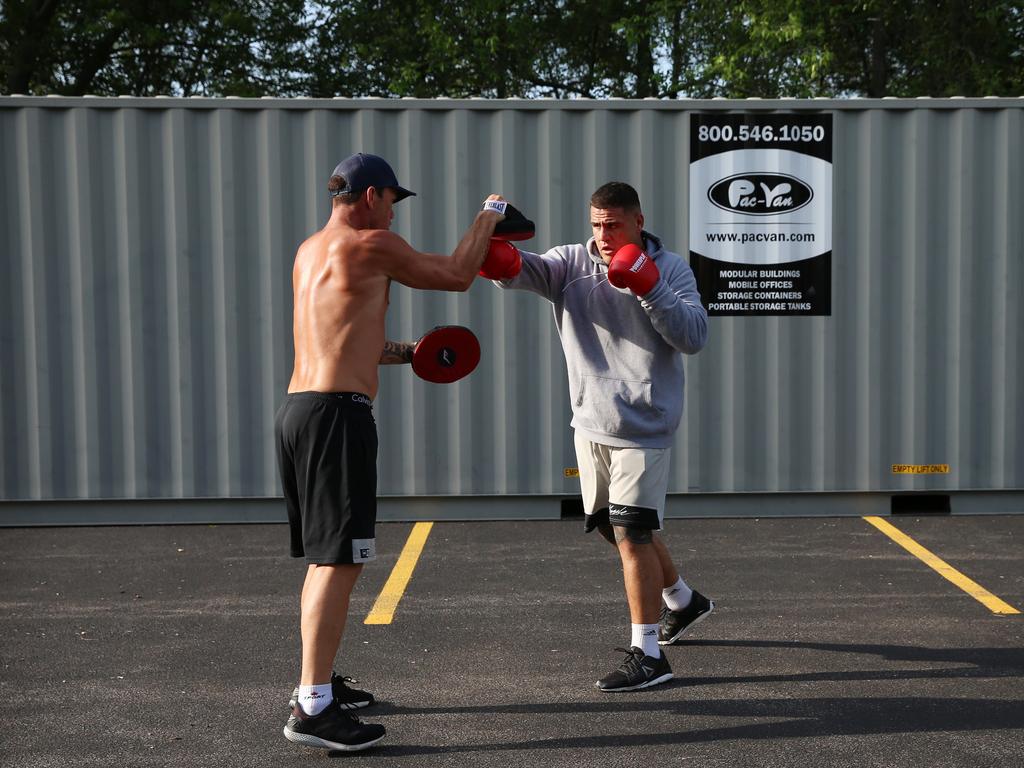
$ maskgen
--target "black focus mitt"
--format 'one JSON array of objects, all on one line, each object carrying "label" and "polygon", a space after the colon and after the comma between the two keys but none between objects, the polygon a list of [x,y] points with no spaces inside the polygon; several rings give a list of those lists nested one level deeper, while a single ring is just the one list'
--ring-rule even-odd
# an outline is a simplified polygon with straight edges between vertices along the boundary
[{"label": "black focus mitt", "polygon": [[535,223],[529,220],[517,209],[506,201],[488,200],[483,204],[483,210],[493,210],[504,215],[504,219],[496,224],[492,238],[510,241],[516,241],[530,239],[535,235]]}]

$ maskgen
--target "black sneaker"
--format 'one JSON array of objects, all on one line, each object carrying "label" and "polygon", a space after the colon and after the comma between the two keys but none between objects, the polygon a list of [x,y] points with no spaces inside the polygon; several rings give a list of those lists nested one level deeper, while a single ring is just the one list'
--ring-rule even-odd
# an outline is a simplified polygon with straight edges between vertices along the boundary
[{"label": "black sneaker", "polygon": [[341,708],[337,701],[333,701],[329,706],[318,715],[314,717],[308,715],[299,707],[294,707],[283,731],[285,738],[292,742],[305,746],[344,751],[356,751],[368,748],[381,740],[387,732],[383,725],[375,724],[364,724],[357,718]]},{"label": "black sneaker", "polygon": [[[373,695],[365,691],[349,687],[347,683],[359,682],[349,677],[342,677],[332,671],[331,683],[334,700],[338,702],[342,709],[357,709],[369,706],[375,703]],[[289,709],[294,709],[297,705],[299,689],[297,686],[293,691],[289,704]]]},{"label": "black sneaker", "polygon": [[618,669],[600,680],[596,684],[597,688],[603,692],[618,692],[631,691],[654,686],[672,679],[673,673],[664,652],[659,658],[647,657],[640,648],[634,646],[628,650],[623,648],[615,649],[628,654]]},{"label": "black sneaker", "polygon": [[659,633],[658,644],[663,645],[669,645],[674,643],[688,630],[700,622],[713,612],[715,605],[713,601],[694,590],[690,602],[685,608],[677,610],[671,610],[663,606],[659,624]]}]

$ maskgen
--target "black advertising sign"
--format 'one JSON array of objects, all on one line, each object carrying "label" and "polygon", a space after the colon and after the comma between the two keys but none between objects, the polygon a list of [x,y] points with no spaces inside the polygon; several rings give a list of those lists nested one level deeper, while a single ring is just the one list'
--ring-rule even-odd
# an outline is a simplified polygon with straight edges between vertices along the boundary
[{"label": "black advertising sign", "polygon": [[711,315],[831,315],[832,201],[832,118],[828,113],[703,113],[691,115],[690,164],[690,260],[705,307]]}]

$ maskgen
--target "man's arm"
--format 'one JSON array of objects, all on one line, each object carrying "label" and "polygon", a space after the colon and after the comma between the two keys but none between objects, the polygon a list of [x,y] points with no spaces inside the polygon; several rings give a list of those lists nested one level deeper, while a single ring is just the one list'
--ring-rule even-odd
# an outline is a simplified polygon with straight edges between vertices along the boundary
[{"label": "man's arm", "polygon": [[[367,230],[363,235],[363,247],[369,250],[368,257],[374,260],[388,276],[411,288],[457,291],[466,291],[470,286],[486,256],[490,240],[496,224],[503,219],[503,215],[492,210],[480,211],[451,256],[418,252],[398,235],[387,230]],[[487,199],[502,199],[495,194]]]},{"label": "man's arm", "polygon": [[670,346],[686,354],[694,354],[700,351],[706,343],[708,335],[708,316],[702,304],[694,275],[688,264],[681,260],[677,269],[673,269],[667,279],[660,279],[651,290],[639,299],[642,307],[650,318],[654,327]]},{"label": "man's arm", "polygon": [[536,293],[553,302],[557,299],[565,283],[567,271],[567,257],[564,251],[566,247],[556,247],[543,254],[536,254],[531,252],[520,250],[522,264],[520,272],[514,278],[492,282],[499,287],[530,291]]},{"label": "man's arm", "polygon": [[408,364],[412,362],[415,343],[409,342],[397,342],[386,340],[378,365]]},{"label": "man's arm", "polygon": [[479,341],[469,328],[451,325],[436,327],[426,333],[416,342],[400,342],[386,341],[379,361],[380,365],[402,364],[410,363],[415,374],[421,378],[434,383],[452,383],[470,374],[480,361],[480,348]]}]

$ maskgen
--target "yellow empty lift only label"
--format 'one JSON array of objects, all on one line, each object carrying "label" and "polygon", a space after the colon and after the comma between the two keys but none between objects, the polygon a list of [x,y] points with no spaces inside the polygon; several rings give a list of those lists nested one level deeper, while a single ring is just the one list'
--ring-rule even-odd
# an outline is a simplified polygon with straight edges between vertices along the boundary
[{"label": "yellow empty lift only label", "polygon": [[902,464],[892,464],[892,474],[948,474],[950,470],[948,464],[932,464],[924,465]]},{"label": "yellow empty lift only label", "polygon": [[564,475],[566,478],[579,477],[579,472],[578,468],[564,468]]}]

